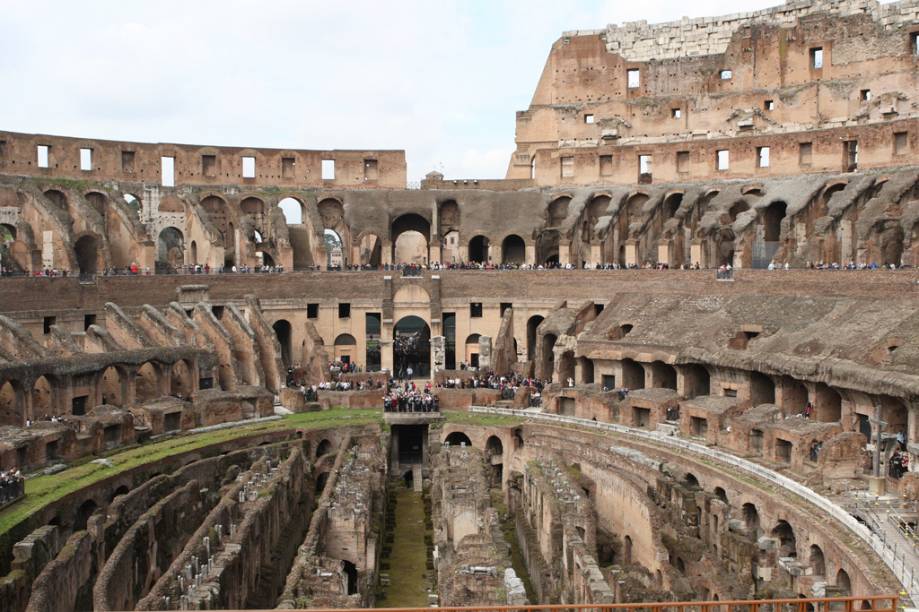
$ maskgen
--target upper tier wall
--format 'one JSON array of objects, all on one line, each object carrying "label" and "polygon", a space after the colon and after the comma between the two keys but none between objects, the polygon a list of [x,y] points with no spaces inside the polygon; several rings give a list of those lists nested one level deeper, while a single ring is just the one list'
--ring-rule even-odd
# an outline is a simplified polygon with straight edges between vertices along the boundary
[{"label": "upper tier wall", "polygon": [[[0,175],[38,176],[97,181],[112,180],[164,184],[162,158],[174,158],[174,183],[176,187],[236,184],[245,188],[269,186],[302,187],[400,188],[406,187],[406,163],[404,150],[310,150],[222,147],[165,143],[143,143],[18,133],[0,131]],[[255,158],[253,176],[243,176],[243,157]],[[323,178],[323,163],[326,159],[334,162],[334,178]],[[48,167],[39,167],[39,146],[48,146]],[[90,169],[82,169],[81,148],[90,150]]]}]

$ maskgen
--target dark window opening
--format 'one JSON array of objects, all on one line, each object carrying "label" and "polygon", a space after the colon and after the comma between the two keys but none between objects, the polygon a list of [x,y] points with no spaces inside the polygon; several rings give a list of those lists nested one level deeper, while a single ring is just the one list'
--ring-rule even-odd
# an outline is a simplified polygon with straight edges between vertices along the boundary
[{"label": "dark window opening", "polygon": [[212,306],[212,312],[215,318],[220,319],[221,319],[224,313],[224,306],[214,305],[216,306]]},{"label": "dark window opening", "polygon": [[86,412],[88,396],[79,396],[72,399],[72,407],[71,411],[74,416],[84,416]]},{"label": "dark window opening", "polygon": [[281,174],[282,178],[293,178],[295,173],[295,158],[291,157],[283,157],[281,160]]},{"label": "dark window opening", "polygon": [[84,331],[88,330],[90,326],[94,325],[96,322],[96,314],[84,314]]},{"label": "dark window opening", "polygon": [[43,332],[46,336],[51,333],[51,327],[56,324],[56,316],[47,316],[43,318]]},{"label": "dark window opening", "polygon": [[130,174],[134,172],[135,155],[134,151],[122,151],[121,156],[122,172]]},{"label": "dark window opening", "polygon": [[309,303],[307,306],[307,319],[317,319],[319,316],[319,303]]},{"label": "dark window opening", "polygon": [[351,307],[350,303],[340,303],[338,306],[338,318],[350,318],[351,314]]},{"label": "dark window opening", "polygon": [[822,47],[815,47],[810,49],[810,64],[813,69],[822,69],[824,62],[824,52]]},{"label": "dark window opening", "polygon": [[479,318],[483,316],[482,311],[483,313],[482,304],[480,303],[470,303],[470,317],[475,318]]},{"label": "dark window opening", "polygon": [[216,177],[216,155],[202,155],[201,159],[202,165],[202,175],[206,177]]},{"label": "dark window opening", "polygon": [[500,313],[501,317],[503,317],[505,313],[505,311],[511,308],[512,308],[512,303],[506,302],[502,302],[500,305]]}]

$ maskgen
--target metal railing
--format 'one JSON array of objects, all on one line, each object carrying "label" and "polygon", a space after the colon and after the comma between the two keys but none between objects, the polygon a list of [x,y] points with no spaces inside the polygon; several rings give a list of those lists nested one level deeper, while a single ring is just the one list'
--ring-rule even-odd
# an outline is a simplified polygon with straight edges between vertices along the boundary
[{"label": "metal railing", "polygon": [[[618,603],[503,605],[437,606],[438,612],[570,612],[578,611],[591,612],[621,612],[825,612],[852,612],[869,608],[873,612],[896,612],[898,608],[898,595],[861,596],[813,598],[706,601]],[[429,607],[403,607],[399,608],[376,608],[385,612],[431,612]],[[341,608],[335,612],[367,612],[360,608]],[[304,609],[299,612],[311,612],[315,609]]]},{"label": "metal railing", "polygon": [[551,423],[563,423],[626,434],[632,437],[694,453],[740,469],[792,492],[814,505],[844,525],[873,550],[902,585],[913,602],[919,602],[919,574],[911,563],[907,564],[905,556],[897,553],[879,533],[874,533],[842,507],[802,484],[764,466],[720,450],[679,438],[657,434],[621,425],[562,415],[528,412],[523,410],[477,406],[472,406],[469,411],[482,413],[515,416],[527,419]]}]

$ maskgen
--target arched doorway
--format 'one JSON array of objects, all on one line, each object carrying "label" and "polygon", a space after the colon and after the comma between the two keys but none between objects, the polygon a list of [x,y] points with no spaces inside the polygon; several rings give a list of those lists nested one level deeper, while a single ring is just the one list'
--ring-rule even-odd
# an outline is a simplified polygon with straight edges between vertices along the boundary
[{"label": "arched doorway", "polygon": [[343,249],[343,242],[341,237],[335,230],[329,229],[324,229],[323,241],[326,258],[326,266],[329,268],[341,268],[345,265]]},{"label": "arched doorway", "polygon": [[158,269],[164,266],[168,270],[174,270],[184,264],[184,234],[177,228],[170,226],[163,229],[159,235],[157,245],[157,259]]},{"label": "arched doorway", "polygon": [[345,333],[337,336],[334,342],[334,359],[339,362],[346,363],[352,363],[355,356],[356,346],[356,339],[350,334]]},{"label": "arched doorway", "polygon": [[228,222],[229,220],[227,202],[222,198],[215,195],[210,195],[200,200],[201,207],[205,210],[210,221],[216,226],[222,237],[226,248],[232,248],[233,238],[229,231]]},{"label": "arched doorway", "polygon": [[488,263],[489,239],[482,235],[477,235],[470,241],[468,249],[468,258],[470,262],[479,263]]},{"label": "arched doorway", "polygon": [[282,212],[286,222],[289,225],[301,225],[303,222],[303,204],[297,199],[290,197],[285,197],[279,201],[278,205]]},{"label": "arched doorway", "polygon": [[455,431],[449,434],[445,439],[444,443],[453,446],[460,446],[464,445],[468,447],[472,446],[471,440],[465,432]]},{"label": "arched doorway", "polygon": [[98,249],[98,239],[93,235],[85,235],[75,242],[74,249],[80,277],[90,277],[95,275],[97,271]]},{"label": "arched doorway", "polygon": [[135,390],[136,402],[139,404],[155,399],[160,395],[158,389],[158,374],[155,366],[150,362],[146,362],[138,369],[135,381]]},{"label": "arched doorway", "polygon": [[422,378],[430,375],[430,328],[424,320],[417,316],[411,315],[400,319],[394,328],[393,337],[393,353],[394,374],[399,378],[409,376],[409,368],[413,378]]},{"label": "arched doorway", "polygon": [[527,322],[527,359],[531,361],[535,359],[537,346],[537,329],[544,319],[544,317],[540,315],[534,315],[529,318]]},{"label": "arched doorway", "polygon": [[18,427],[23,426],[26,415],[22,413],[23,411],[17,408],[17,391],[12,382],[8,381],[0,384],[0,426],[4,426],[8,425]]},{"label": "arched doorway", "polygon": [[391,238],[393,246],[393,262],[397,264],[426,264],[428,244],[430,237],[430,222],[419,214],[413,213],[408,213],[399,216],[391,223]]},{"label": "arched doorway", "polygon": [[193,391],[192,374],[192,369],[185,360],[181,360],[172,365],[170,373],[170,394],[175,397],[186,399],[190,397]]},{"label": "arched doorway", "polygon": [[281,355],[283,364],[287,368],[291,367],[292,363],[291,359],[292,345],[292,331],[291,324],[286,320],[281,319],[275,322],[272,326],[281,348]]},{"label": "arched doorway", "polygon": [[480,334],[475,333],[468,336],[465,341],[464,360],[471,368],[479,368],[479,359],[480,347],[479,349]]},{"label": "arched doorway", "polygon": [[537,264],[550,265],[559,263],[559,253],[560,233],[555,230],[547,230],[540,233],[536,240]]},{"label": "arched doorway", "polygon": [[563,196],[552,201],[549,205],[546,212],[548,226],[553,227],[561,225],[567,216],[571,197]]},{"label": "arched doorway", "polygon": [[797,557],[796,538],[791,525],[786,521],[780,519],[771,532],[771,537],[779,540],[779,546],[778,555],[781,557]]},{"label": "arched doorway", "polygon": [[120,372],[113,366],[109,366],[103,373],[100,382],[102,402],[104,404],[123,407],[122,380]]},{"label": "arched doorway", "polygon": [[511,234],[504,238],[502,245],[502,263],[506,265],[519,265],[525,263],[525,253],[526,249],[524,240],[518,235]]},{"label": "arched doorway", "polygon": [[52,388],[48,378],[44,376],[40,376],[34,383],[31,392],[32,412],[34,419],[45,419],[56,414],[53,408],[52,395]]}]

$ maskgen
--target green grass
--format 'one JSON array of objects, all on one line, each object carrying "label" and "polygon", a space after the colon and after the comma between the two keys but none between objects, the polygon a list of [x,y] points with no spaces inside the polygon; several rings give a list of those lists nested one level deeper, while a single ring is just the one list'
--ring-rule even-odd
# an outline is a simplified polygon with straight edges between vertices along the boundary
[{"label": "green grass", "polygon": [[523,423],[523,418],[501,415],[484,414],[461,411],[453,411],[445,410],[442,413],[447,423],[487,426],[516,426]]},{"label": "green grass", "polygon": [[102,480],[142,465],[154,462],[166,457],[256,434],[292,429],[320,429],[328,427],[348,425],[362,425],[381,422],[382,414],[376,410],[335,409],[327,411],[295,414],[286,416],[278,420],[196,434],[184,435],[114,453],[107,457],[114,466],[110,468],[87,460],[56,474],[29,478],[26,482],[26,497],[0,512],[0,535],[5,533],[37,511],[73,492]]},{"label": "green grass", "polygon": [[428,581],[428,572],[426,566],[428,552],[424,537],[424,527],[425,512],[423,499],[421,494],[405,487],[400,483],[392,486],[397,487],[391,494],[396,498],[396,510],[397,516],[393,533],[394,539],[391,552],[388,558],[390,583],[385,589],[385,594],[377,600],[377,607],[426,607],[428,603],[427,591]]}]

